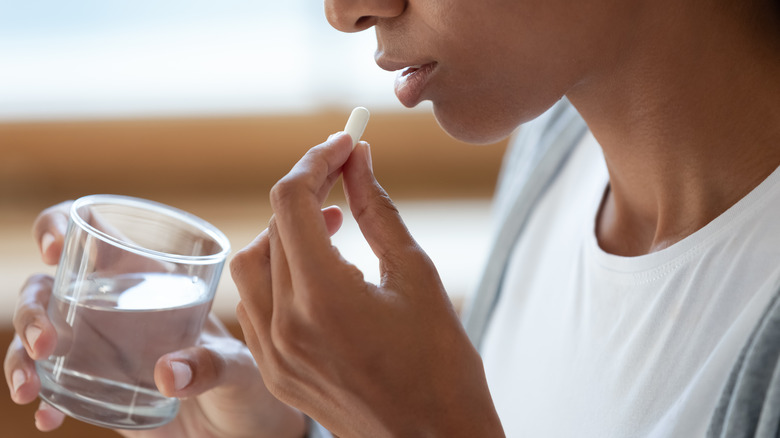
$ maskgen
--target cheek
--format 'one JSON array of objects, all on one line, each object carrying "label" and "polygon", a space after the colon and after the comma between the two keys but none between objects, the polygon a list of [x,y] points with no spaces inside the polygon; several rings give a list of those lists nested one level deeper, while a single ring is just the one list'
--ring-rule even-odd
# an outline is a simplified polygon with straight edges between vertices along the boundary
[{"label": "cheek", "polygon": [[435,32],[423,40],[434,41],[433,53],[441,65],[440,75],[428,96],[433,103],[435,115],[443,129],[457,139],[472,143],[486,143],[498,141],[511,134],[519,125],[532,119],[547,110],[583,78],[598,38],[603,38],[603,30],[599,30],[601,24],[582,23],[582,17],[588,6],[567,0],[441,0],[452,5],[449,11],[439,11],[444,20],[436,23]]},{"label": "cheek", "polygon": [[433,103],[434,113],[441,127],[456,139],[471,143],[490,143],[499,141],[511,134],[519,125],[532,119],[547,110],[565,94],[573,79],[569,70],[558,64],[560,59],[572,59],[568,56],[551,56],[551,51],[557,55],[561,55],[561,50],[555,50],[544,42],[547,35],[536,29],[524,31],[496,31],[507,27],[505,22],[495,27],[460,27],[457,32],[451,32],[439,39],[436,52],[440,66],[440,74],[432,83],[432,88],[428,96]]}]

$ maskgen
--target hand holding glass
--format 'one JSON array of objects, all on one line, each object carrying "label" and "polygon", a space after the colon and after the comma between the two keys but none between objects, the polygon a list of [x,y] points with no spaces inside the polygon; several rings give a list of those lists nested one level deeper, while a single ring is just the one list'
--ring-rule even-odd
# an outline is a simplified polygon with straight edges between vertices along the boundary
[{"label": "hand holding glass", "polygon": [[153,376],[155,363],[162,355],[194,345],[209,311],[229,248],[228,238],[212,225],[190,214],[152,201],[112,195],[94,195],[76,200],[71,209],[68,230],[48,309],[49,317],[57,331],[57,346],[53,355],[35,363],[41,380],[40,397],[68,415],[101,426],[120,429],[138,429],[158,427],[172,420],[178,411],[179,399],[165,397],[157,391]]}]

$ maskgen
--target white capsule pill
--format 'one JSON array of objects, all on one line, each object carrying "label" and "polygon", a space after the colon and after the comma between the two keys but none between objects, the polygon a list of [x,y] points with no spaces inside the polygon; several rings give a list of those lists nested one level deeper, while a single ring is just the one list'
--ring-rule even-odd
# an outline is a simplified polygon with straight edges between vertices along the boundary
[{"label": "white capsule pill", "polygon": [[351,137],[353,142],[353,149],[360,139],[364,131],[370,116],[369,111],[363,107],[357,107],[353,109],[344,129]]}]

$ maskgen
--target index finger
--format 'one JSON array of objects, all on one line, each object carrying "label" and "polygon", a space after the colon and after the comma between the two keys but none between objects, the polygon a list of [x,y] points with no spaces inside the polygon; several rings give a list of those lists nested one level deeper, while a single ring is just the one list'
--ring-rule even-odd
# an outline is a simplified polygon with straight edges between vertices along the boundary
[{"label": "index finger", "polygon": [[295,165],[271,190],[271,203],[275,216],[280,238],[291,270],[299,272],[316,272],[329,268],[328,260],[338,261],[331,248],[330,234],[322,214],[321,209],[325,197],[335,182],[352,151],[352,142],[347,134],[339,134],[329,138],[326,142],[311,149]]},{"label": "index finger", "polygon": [[47,264],[52,265],[57,264],[61,253],[67,228],[69,216],[69,212],[72,201],[67,201],[48,208],[39,214],[33,225],[33,235],[35,240],[39,247],[43,261]]}]

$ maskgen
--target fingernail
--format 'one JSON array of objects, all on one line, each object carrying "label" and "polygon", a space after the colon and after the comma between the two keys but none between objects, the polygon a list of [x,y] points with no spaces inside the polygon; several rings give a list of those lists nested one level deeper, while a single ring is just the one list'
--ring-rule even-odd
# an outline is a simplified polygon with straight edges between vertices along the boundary
[{"label": "fingernail", "polygon": [[[58,411],[54,408],[42,400],[35,415],[35,425],[40,431],[47,432],[52,430],[57,427],[57,421]],[[60,419],[59,423],[61,423]]]},{"label": "fingernail", "polygon": [[34,350],[34,346],[42,331],[40,328],[34,325],[29,325],[25,330],[25,337],[29,346],[31,350]]},{"label": "fingernail", "polygon": [[192,371],[189,365],[185,363],[177,361],[171,361],[171,368],[173,372],[174,378],[174,389],[178,391],[182,389],[187,386],[190,382],[192,378]]},{"label": "fingernail", "polygon": [[39,404],[38,410],[35,414],[35,424],[36,428],[42,431],[44,430],[44,426],[42,422],[40,417],[46,415],[46,406],[45,402],[41,401]]},{"label": "fingernail", "polygon": [[26,376],[23,370],[17,368],[12,374],[12,379],[13,393],[17,393],[20,387],[24,384],[26,380]]},{"label": "fingernail", "polygon": [[55,242],[55,237],[52,233],[47,232],[42,236],[41,241],[41,253],[46,254],[51,245]]},{"label": "fingernail", "polygon": [[328,137],[328,140],[332,140],[334,138],[338,136],[346,134],[345,133],[345,131],[339,131],[332,134]]}]

